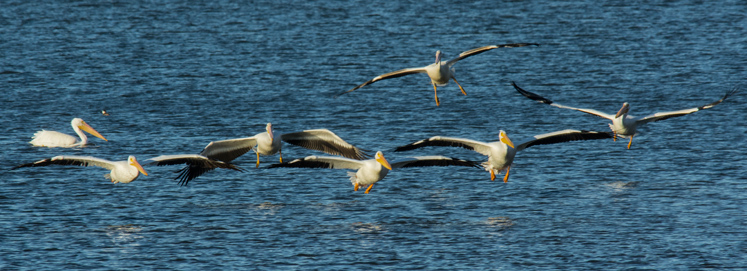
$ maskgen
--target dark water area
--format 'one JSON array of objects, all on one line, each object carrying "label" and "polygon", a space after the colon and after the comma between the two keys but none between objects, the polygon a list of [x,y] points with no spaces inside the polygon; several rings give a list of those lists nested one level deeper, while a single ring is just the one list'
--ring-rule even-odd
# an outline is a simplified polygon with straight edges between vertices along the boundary
[{"label": "dark water area", "polygon": [[[0,108],[3,118],[0,202],[0,269],[167,269],[190,270],[218,269],[565,270],[594,269],[672,270],[735,269],[747,267],[747,141],[745,82],[747,75],[747,4],[743,1],[398,1],[378,3],[367,1],[5,1],[0,4]],[[383,151],[389,160],[416,155],[443,155],[481,161],[487,157],[465,149],[433,147],[395,154],[394,147],[436,135],[495,141],[502,129],[515,141],[562,129],[609,130],[605,119],[540,104],[517,94],[510,82],[562,104],[612,113],[629,101],[633,116],[690,108],[713,102],[739,85],[743,90],[712,109],[645,125],[627,150],[627,140],[599,140],[530,147],[517,155],[508,184],[494,180],[482,169],[449,167],[395,169],[368,194],[354,192],[344,170],[268,168],[279,156],[262,157],[262,166],[255,169],[253,152],[233,161],[247,172],[214,170],[181,187],[173,180],[179,167],[145,167],[150,174],[128,184],[110,184],[103,176],[107,169],[58,166],[9,170],[13,166],[59,155],[85,155],[120,161],[133,154],[141,160],[164,154],[199,153],[209,141],[249,136],[263,131],[266,122],[285,132],[326,127],[360,148]],[[454,67],[467,96],[453,83],[439,88],[440,106],[436,108],[429,79],[421,74],[380,81],[340,97],[332,97],[385,72],[431,64],[438,49],[449,59],[464,51],[485,45],[522,42],[540,43],[540,47],[500,48],[461,61]],[[28,143],[36,130],[47,129],[72,134],[70,119],[80,116],[110,141],[90,137],[91,147],[70,149],[33,147]],[[284,161],[320,153],[285,144]]]}]

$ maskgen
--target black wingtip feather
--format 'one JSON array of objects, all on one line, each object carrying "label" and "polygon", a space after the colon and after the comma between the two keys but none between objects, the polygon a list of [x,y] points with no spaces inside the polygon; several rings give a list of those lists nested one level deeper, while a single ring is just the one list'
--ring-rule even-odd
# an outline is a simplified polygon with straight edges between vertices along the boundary
[{"label": "black wingtip feather", "polygon": [[512,84],[515,89],[522,95],[530,99],[540,102],[541,103],[550,104],[554,103],[552,101],[536,94],[525,90],[519,87],[516,83],[512,81]]},{"label": "black wingtip feather", "polygon": [[455,147],[459,147],[470,150],[474,150],[474,148],[468,145],[457,143],[459,142],[452,142],[436,140],[426,139],[419,141],[406,145],[397,147],[394,151],[397,152],[406,151],[424,147],[429,146],[434,146]]}]

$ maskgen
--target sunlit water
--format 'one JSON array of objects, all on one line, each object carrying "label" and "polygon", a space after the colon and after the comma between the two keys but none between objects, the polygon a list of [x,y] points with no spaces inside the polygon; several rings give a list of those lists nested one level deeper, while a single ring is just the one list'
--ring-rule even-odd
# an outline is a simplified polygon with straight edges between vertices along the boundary
[{"label": "sunlit water", "polygon": [[[57,155],[88,155],[119,161],[133,154],[141,160],[163,154],[197,153],[210,141],[257,134],[271,121],[282,132],[326,127],[360,148],[383,151],[390,160],[411,155],[439,154],[481,161],[486,157],[460,148],[427,148],[405,153],[392,153],[393,148],[437,134],[493,142],[502,128],[517,143],[530,136],[568,128],[607,131],[607,121],[584,113],[545,106],[522,97],[510,85],[511,81],[562,104],[614,113],[626,101],[635,115],[690,108],[713,102],[746,79],[747,7],[743,1],[627,1],[618,4],[595,1],[519,2],[363,1],[263,1],[239,3],[232,1],[63,1],[48,3],[6,0],[0,4],[0,83],[4,132],[0,134],[3,169]],[[421,168],[394,170],[367,195],[354,191],[343,169],[266,169],[278,156],[265,157],[257,170],[252,152],[234,161],[248,172],[215,170],[180,188],[173,179],[178,167],[146,167],[150,174],[128,184],[107,183],[104,169],[56,166],[3,171],[0,193],[0,269],[378,269],[563,270],[586,269],[726,269],[747,267],[746,100],[744,91],[708,110],[647,125],[626,150],[627,141],[600,140],[533,147],[518,154],[508,183],[490,181],[488,172],[472,168]],[[382,73],[431,63],[437,49],[450,58],[475,46],[530,41],[542,46],[492,50],[456,64],[458,79],[468,94],[464,97],[454,83],[440,88],[441,107],[435,106],[431,84],[423,74],[378,82],[335,99],[335,95]],[[48,129],[72,133],[69,121],[80,116],[110,140],[91,139],[93,146],[80,149],[33,148],[27,143],[35,130]],[[289,145],[283,150],[284,160],[319,153]]]}]

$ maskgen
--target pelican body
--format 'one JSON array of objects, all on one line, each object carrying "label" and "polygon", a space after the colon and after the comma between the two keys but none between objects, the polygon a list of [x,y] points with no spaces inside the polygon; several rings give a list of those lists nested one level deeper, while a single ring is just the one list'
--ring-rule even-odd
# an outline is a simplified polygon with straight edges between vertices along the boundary
[{"label": "pelican body", "polygon": [[469,166],[476,167],[477,163],[475,162],[440,156],[424,156],[402,159],[396,161],[390,164],[381,151],[379,151],[375,154],[374,159],[362,160],[357,160],[340,157],[318,156],[310,156],[285,163],[271,165],[270,168],[282,167],[313,168],[350,169],[356,170],[347,173],[354,187],[354,191],[358,191],[361,186],[368,186],[364,194],[369,193],[375,183],[381,180],[394,168],[437,166]]},{"label": "pelican body", "polygon": [[111,180],[112,183],[129,183],[135,180],[139,175],[141,173],[147,176],[148,174],[139,163],[134,156],[129,156],[126,161],[111,161],[89,156],[57,156],[50,158],[37,161],[32,163],[23,164],[10,169],[13,170],[25,167],[35,167],[53,165],[65,165],[88,166],[96,166],[111,170],[110,173],[105,175],[105,178]]},{"label": "pelican body", "polygon": [[462,138],[436,136],[426,139],[418,141],[402,146],[396,148],[395,152],[411,150],[428,146],[438,146],[459,147],[472,150],[488,157],[488,161],[481,163],[486,171],[490,172],[491,180],[495,180],[496,175],[505,170],[504,182],[508,182],[510,168],[514,160],[516,153],[534,145],[551,144],[571,141],[610,138],[613,136],[608,132],[601,132],[574,130],[570,129],[534,136],[534,139],[525,142],[515,147],[513,143],[507,135],[505,131],[500,130],[499,135],[499,140],[494,142],[484,142]]},{"label": "pelican body", "polygon": [[437,86],[442,86],[447,85],[451,79],[457,84],[463,94],[467,95],[465,91],[455,78],[455,70],[453,67],[459,60],[497,48],[507,48],[522,47],[532,45],[539,46],[539,44],[531,43],[516,43],[514,44],[506,44],[485,46],[473,49],[463,52],[456,58],[446,61],[442,61],[443,54],[440,50],[436,52],[436,57],[434,63],[424,67],[408,68],[380,75],[343,93],[336,95],[337,96],[353,91],[367,85],[381,80],[395,78],[411,74],[422,73],[426,73],[429,77],[434,90],[434,95],[437,107],[440,103],[437,94]]},{"label": "pelican body", "polygon": [[609,126],[613,133],[613,140],[616,141],[617,137],[629,138],[627,149],[631,147],[633,138],[636,134],[639,127],[645,124],[670,118],[682,116],[702,110],[711,108],[720,103],[738,91],[738,88],[734,88],[729,91],[719,100],[703,106],[675,111],[661,112],[656,113],[643,117],[636,117],[629,114],[630,107],[629,103],[625,102],[616,114],[608,114],[597,110],[576,108],[559,104],[536,94],[525,90],[521,88],[514,82],[511,83],[517,91],[524,96],[533,100],[560,108],[575,110],[607,119],[613,122]]},{"label": "pelican body", "polygon": [[78,136],[80,141],[73,136],[55,131],[42,130],[35,133],[29,143],[34,146],[41,147],[81,147],[87,145],[88,139],[83,131],[87,132],[108,142],[108,140],[80,118],[75,118],[70,122],[73,129]]}]

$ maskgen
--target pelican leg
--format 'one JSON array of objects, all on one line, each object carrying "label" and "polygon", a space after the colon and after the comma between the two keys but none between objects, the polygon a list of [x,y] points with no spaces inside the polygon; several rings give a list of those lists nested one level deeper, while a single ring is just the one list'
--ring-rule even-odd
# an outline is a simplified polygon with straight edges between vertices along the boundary
[{"label": "pelican leg", "polygon": [[434,90],[434,94],[437,107],[438,105],[439,107],[440,103],[437,95],[437,89],[436,84],[432,83]]},{"label": "pelican leg", "polygon": [[373,185],[372,183],[371,185],[368,185],[370,186],[366,189],[365,194],[368,194],[371,189],[372,189]]},{"label": "pelican leg", "polygon": [[282,160],[282,152],[283,151],[279,150],[279,154],[280,158],[279,159],[280,163],[284,162]]},{"label": "pelican leg", "polygon": [[632,143],[633,135],[631,135],[630,138],[629,145],[628,143],[627,149],[630,149]]},{"label": "pelican leg", "polygon": [[360,189],[360,184],[356,182],[354,185],[354,191],[358,191],[359,187]]},{"label": "pelican leg", "polygon": [[461,91],[465,96],[467,95],[465,91],[461,85],[459,84],[455,78],[456,77],[452,77],[453,81],[457,84]]},{"label": "pelican leg", "polygon": [[617,135],[616,130],[615,132],[613,129],[613,141],[615,141],[616,143]]},{"label": "pelican leg", "polygon": [[506,184],[509,177],[510,166],[506,168],[506,174],[503,180],[504,180],[504,184],[505,182]]},{"label": "pelican leg", "polygon": [[491,179],[491,181],[494,181],[495,179],[495,174],[493,169],[490,169]]},{"label": "pelican leg", "polygon": [[260,160],[259,153],[257,152],[255,152],[257,157],[256,167],[258,168],[260,164]]}]

